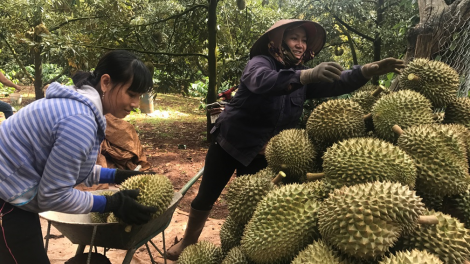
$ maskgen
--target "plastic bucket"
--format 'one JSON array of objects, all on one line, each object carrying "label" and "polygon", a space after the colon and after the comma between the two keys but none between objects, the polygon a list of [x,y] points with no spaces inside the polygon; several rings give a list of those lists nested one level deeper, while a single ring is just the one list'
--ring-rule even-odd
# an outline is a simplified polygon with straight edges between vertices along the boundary
[{"label": "plastic bucket", "polygon": [[17,105],[21,104],[22,100],[22,95],[18,93],[13,93],[9,95],[10,99],[10,104],[14,104]]}]

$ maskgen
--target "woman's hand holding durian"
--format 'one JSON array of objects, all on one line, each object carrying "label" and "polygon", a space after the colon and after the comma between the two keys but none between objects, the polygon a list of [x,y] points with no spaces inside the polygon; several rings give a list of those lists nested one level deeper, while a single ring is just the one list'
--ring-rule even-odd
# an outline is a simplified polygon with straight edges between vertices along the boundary
[{"label": "woman's hand holding durian", "polygon": [[150,221],[152,217],[152,214],[156,212],[159,208],[146,206],[139,204],[136,200],[139,194],[139,190],[123,190],[118,192],[117,192],[111,196],[106,196],[106,204],[104,212],[113,212],[115,216],[122,220],[124,223],[132,225],[139,225],[144,224]]},{"label": "woman's hand holding durian", "polygon": [[369,79],[375,76],[386,74],[392,72],[399,74],[401,73],[401,69],[405,68],[405,62],[402,60],[397,59],[393,58],[387,58],[382,60],[370,63],[363,65],[361,69],[362,73],[365,78]]}]

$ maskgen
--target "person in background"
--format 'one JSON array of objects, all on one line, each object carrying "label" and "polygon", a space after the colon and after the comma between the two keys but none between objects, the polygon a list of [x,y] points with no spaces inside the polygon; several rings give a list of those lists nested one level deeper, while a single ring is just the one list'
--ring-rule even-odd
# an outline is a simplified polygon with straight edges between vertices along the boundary
[{"label": "person in background", "polygon": [[152,77],[145,65],[130,52],[116,50],[105,54],[99,61],[93,72],[78,72],[73,78],[74,86],[64,86],[58,83],[52,83],[47,90],[45,98],[36,101],[23,108],[0,125],[0,230],[2,238],[0,242],[0,259],[2,264],[43,264],[50,263],[44,248],[38,212],[53,211],[74,214],[82,214],[92,212],[112,212],[125,223],[138,225],[148,222],[157,208],[140,205],[135,201],[140,190],[124,190],[107,197],[94,195],[74,188],[77,184],[83,183],[89,186],[100,183],[122,183],[126,178],[142,173],[137,171],[109,169],[95,165],[100,145],[105,136],[106,122],[104,115],[109,113],[121,119],[127,116],[134,108],[138,107],[140,96],[152,88]]},{"label": "person in background", "polygon": [[[3,112],[6,120],[7,119],[13,115],[13,109],[11,105],[5,102],[1,101],[0,102],[0,112]],[[22,91],[20,86],[15,84],[6,78],[4,74],[0,71],[0,83],[8,87],[12,87],[15,88],[16,92]]]},{"label": "person in background", "polygon": [[367,83],[372,77],[392,72],[399,73],[405,66],[403,61],[391,58],[363,65],[356,65],[350,70],[345,70],[336,62],[323,62],[310,69],[303,65],[320,52],[325,43],[326,33],[323,27],[315,22],[292,19],[278,21],[254,43],[250,51],[250,59],[242,74],[237,92],[220,116],[211,131],[213,141],[210,146],[206,157],[203,177],[197,195],[191,204],[187,226],[182,240],[167,250],[167,258],[175,261],[186,247],[197,242],[213,205],[235,171],[239,175],[253,174],[268,166],[263,152],[270,139],[284,129],[294,128],[298,122],[306,99],[313,98],[333,97],[352,92]]}]

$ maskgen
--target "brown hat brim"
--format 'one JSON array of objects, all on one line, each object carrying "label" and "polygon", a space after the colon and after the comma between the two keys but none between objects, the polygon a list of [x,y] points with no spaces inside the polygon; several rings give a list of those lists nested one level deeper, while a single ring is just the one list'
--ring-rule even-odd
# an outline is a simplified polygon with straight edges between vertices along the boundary
[{"label": "brown hat brim", "polygon": [[303,27],[305,29],[307,37],[307,50],[313,51],[315,55],[318,54],[323,47],[326,41],[326,31],[321,25],[316,22],[296,19],[289,19],[285,20],[279,20],[269,29],[255,42],[250,50],[250,59],[258,55],[269,55],[268,47],[268,43],[272,40],[275,46],[279,46],[281,44],[285,30],[289,28],[299,27]]}]

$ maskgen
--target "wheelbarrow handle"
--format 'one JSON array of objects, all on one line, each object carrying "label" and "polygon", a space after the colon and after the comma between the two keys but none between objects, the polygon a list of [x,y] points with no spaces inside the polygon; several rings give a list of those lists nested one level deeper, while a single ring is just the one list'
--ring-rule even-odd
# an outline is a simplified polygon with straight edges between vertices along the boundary
[{"label": "wheelbarrow handle", "polygon": [[190,181],[185,184],[179,192],[183,195],[185,195],[185,194],[192,185],[200,178],[204,171],[204,166]]}]

